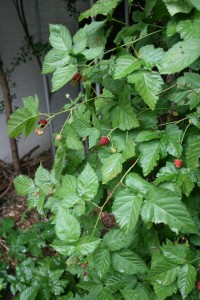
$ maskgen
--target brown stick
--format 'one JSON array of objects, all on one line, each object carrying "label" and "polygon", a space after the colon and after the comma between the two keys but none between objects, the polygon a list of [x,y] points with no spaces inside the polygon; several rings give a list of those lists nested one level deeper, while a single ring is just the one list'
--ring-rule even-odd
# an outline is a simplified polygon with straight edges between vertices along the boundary
[{"label": "brown stick", "polygon": [[[3,65],[1,59],[0,62],[0,85],[2,90],[4,103],[6,119],[8,121],[9,118],[12,113],[12,108],[11,101],[10,92],[6,75],[3,69]],[[11,150],[12,155],[13,165],[14,165],[15,173],[17,176],[21,171],[20,162],[17,145],[16,139],[10,138],[9,137]]]}]

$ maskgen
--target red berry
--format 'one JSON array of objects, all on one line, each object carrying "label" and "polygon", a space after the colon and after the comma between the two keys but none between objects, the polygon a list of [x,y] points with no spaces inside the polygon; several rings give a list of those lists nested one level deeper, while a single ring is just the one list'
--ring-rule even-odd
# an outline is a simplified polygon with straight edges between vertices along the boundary
[{"label": "red berry", "polygon": [[83,275],[84,277],[87,276],[87,272],[85,270]]},{"label": "red berry", "polygon": [[37,191],[35,195],[38,196],[39,196],[39,191]]},{"label": "red berry", "polygon": [[176,168],[181,168],[183,164],[183,161],[180,159],[175,159],[174,162],[174,166],[175,164]]},{"label": "red berry", "polygon": [[73,77],[72,80],[74,83],[79,82],[81,78],[81,77],[80,73],[76,73]]},{"label": "red berry", "polygon": [[200,289],[200,281],[196,281],[196,287],[199,291]]},{"label": "red berry", "polygon": [[109,143],[110,140],[109,139],[107,136],[102,136],[100,142],[98,143],[102,146],[103,146]]},{"label": "red berry", "polygon": [[44,128],[47,124],[48,123],[46,119],[42,119],[38,122],[38,126],[39,124],[41,128]]}]

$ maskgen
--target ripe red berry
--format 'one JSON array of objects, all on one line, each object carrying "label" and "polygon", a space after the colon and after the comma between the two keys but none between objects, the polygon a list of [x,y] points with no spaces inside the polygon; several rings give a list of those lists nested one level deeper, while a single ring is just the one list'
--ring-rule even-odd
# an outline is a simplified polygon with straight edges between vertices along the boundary
[{"label": "ripe red berry", "polygon": [[46,119],[41,119],[38,123],[39,126],[40,124],[40,128],[44,128],[47,124],[48,123]]},{"label": "ripe red berry", "polygon": [[84,277],[87,276],[87,272],[85,270],[83,275]]},{"label": "ripe red berry", "polygon": [[37,191],[35,195],[38,196],[39,196],[39,191]]},{"label": "ripe red berry", "polygon": [[103,146],[109,143],[110,140],[109,139],[107,136],[102,136],[100,142],[98,143],[102,146]]},{"label": "ripe red berry", "polygon": [[80,73],[76,73],[73,77],[72,79],[73,83],[76,83],[80,81],[81,77]]},{"label": "ripe red berry", "polygon": [[199,291],[200,289],[200,281],[196,281],[196,287]]},{"label": "ripe red berry", "polygon": [[181,168],[183,164],[183,161],[180,159],[175,159],[174,162],[174,166],[175,164],[176,168]]}]

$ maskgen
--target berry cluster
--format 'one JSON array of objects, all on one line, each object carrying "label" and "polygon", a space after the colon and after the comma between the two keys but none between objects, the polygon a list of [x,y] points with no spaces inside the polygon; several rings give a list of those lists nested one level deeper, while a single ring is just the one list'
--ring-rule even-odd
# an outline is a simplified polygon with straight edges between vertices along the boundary
[{"label": "berry cluster", "polygon": [[109,143],[110,139],[106,136],[102,136],[99,143],[102,147],[103,146]]}]

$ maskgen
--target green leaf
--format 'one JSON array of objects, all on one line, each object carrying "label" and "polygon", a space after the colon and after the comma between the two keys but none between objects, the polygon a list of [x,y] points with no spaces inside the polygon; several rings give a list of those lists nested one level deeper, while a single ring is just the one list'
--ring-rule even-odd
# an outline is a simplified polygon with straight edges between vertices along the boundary
[{"label": "green leaf", "polygon": [[35,97],[30,96],[25,98],[22,98],[24,106],[24,108],[27,108],[30,112],[31,110],[32,114],[37,114],[38,112],[39,104],[39,100],[36,94]]},{"label": "green leaf", "polygon": [[112,13],[112,12],[121,0],[98,0],[91,8],[80,14],[79,19],[78,17],[79,22],[83,20],[84,18],[93,17],[97,16],[98,14],[102,14],[106,16],[107,16],[108,13]]},{"label": "green leaf", "polygon": [[79,239],[80,235],[80,225],[76,218],[69,213],[68,210],[64,209],[65,208],[60,208],[56,216],[56,223],[55,228],[56,234],[59,239],[63,241],[66,241],[66,243],[70,243],[75,242]]},{"label": "green leaf", "polygon": [[185,168],[181,168],[178,173],[176,184],[181,188],[183,193],[187,196],[189,196],[193,189],[194,189],[195,185],[196,179],[193,173],[187,169]]},{"label": "green leaf", "polygon": [[188,146],[186,152],[186,159],[187,167],[191,169],[196,169],[199,165],[199,161],[198,163],[200,156],[200,137],[199,135],[197,136],[190,136],[188,139]]},{"label": "green leaf", "polygon": [[139,68],[141,66],[141,62],[133,56],[131,55],[126,55],[122,56],[121,55],[118,59],[117,57],[114,73],[114,79],[119,79],[124,77],[128,75]]},{"label": "green leaf", "polygon": [[35,122],[36,121],[38,116],[37,114],[33,114],[33,112],[26,108],[19,108],[21,109],[17,109],[10,117],[8,121],[7,128],[7,132],[9,136],[10,137],[14,138],[20,135],[22,132],[26,127],[28,122],[33,121]]},{"label": "green leaf", "polygon": [[153,110],[154,110],[159,97],[158,95],[162,90],[163,81],[159,73],[155,72],[139,71],[137,71],[132,74],[128,76],[128,82],[134,84],[135,84],[135,88],[138,93],[147,105]]},{"label": "green leaf", "polygon": [[164,150],[175,157],[180,158],[182,153],[181,138],[182,134],[182,130],[180,130],[178,126],[174,124],[171,124],[166,126],[166,130],[165,133],[162,134],[161,143],[163,147]]},{"label": "green leaf", "polygon": [[148,17],[155,5],[157,0],[146,0],[145,7],[145,16]]},{"label": "green leaf", "polygon": [[178,286],[180,290],[181,294],[184,300],[187,296],[195,286],[195,282],[197,273],[196,268],[189,264],[185,264],[180,270],[178,274]]},{"label": "green leaf", "polygon": [[59,253],[65,256],[69,256],[73,254],[75,249],[75,245],[73,244],[69,244],[65,242],[67,241],[58,240],[54,240],[52,244],[51,242],[51,246]]},{"label": "green leaf", "polygon": [[79,150],[83,148],[83,146],[81,142],[73,129],[70,124],[68,124],[66,122],[61,131],[62,140],[65,139],[65,143],[68,148],[70,149]]},{"label": "green leaf", "polygon": [[181,21],[179,22],[176,28],[177,32],[179,32],[182,39],[195,39],[195,38],[199,39],[200,37],[199,26],[200,28],[200,20],[199,18],[195,18],[191,20],[187,20]]},{"label": "green leaf", "polygon": [[145,222],[162,223],[167,224],[171,230],[177,233],[179,232],[188,233],[193,233],[198,232],[189,213],[184,205],[176,194],[168,190],[159,188],[154,188],[149,195],[149,200],[144,202],[142,209],[141,216]]},{"label": "green leaf", "polygon": [[186,257],[189,251],[189,249],[187,246],[179,244],[175,245],[163,245],[161,249],[161,250],[163,254],[166,258],[167,259],[172,262],[180,265],[184,265],[186,262]]},{"label": "green leaf", "polygon": [[139,150],[141,153],[141,155],[139,161],[143,170],[143,172],[144,176],[148,175],[154,168],[157,164],[160,157],[160,142],[156,141],[152,141],[144,143],[143,143],[139,146]]},{"label": "green leaf", "polygon": [[77,66],[73,65],[70,65],[66,66],[57,68],[55,72],[53,73],[52,82],[52,92],[53,92],[59,89],[65,85],[66,83],[70,81],[77,72],[78,71]]},{"label": "green leaf", "polygon": [[145,286],[138,286],[136,289],[132,290],[120,290],[125,300],[149,300],[150,298],[149,299],[149,294],[145,288],[143,287]]},{"label": "green leaf", "polygon": [[116,299],[115,295],[113,295],[109,288],[104,288],[101,293],[98,297],[98,300],[116,300]]},{"label": "green leaf", "polygon": [[165,4],[171,16],[172,16],[178,13],[189,13],[191,11],[192,7],[193,6],[188,3],[187,3],[183,0],[173,1],[175,0],[163,0],[163,1]]},{"label": "green leaf", "polygon": [[[89,291],[91,294],[92,292],[92,298],[89,298],[87,294],[87,296],[85,300],[89,299],[92,300],[94,299],[94,296],[99,295],[101,292],[103,288],[103,286],[101,282],[90,281],[86,281],[84,282],[80,282],[77,286],[84,290]],[[82,299],[84,298],[80,298],[80,300]]]},{"label": "green leaf", "polygon": [[111,277],[109,277],[106,283],[106,286],[108,286],[110,290],[114,293],[118,290],[122,289],[123,288],[128,288],[130,289],[135,287],[137,282],[137,277],[133,275],[132,276],[124,274],[122,274],[117,272],[113,272]]},{"label": "green leaf", "polygon": [[95,267],[100,277],[103,277],[108,271],[110,267],[110,253],[108,249],[104,248],[100,248],[96,250],[94,254],[94,261]]},{"label": "green leaf", "polygon": [[148,67],[151,68],[157,65],[162,58],[164,54],[164,52],[162,48],[154,48],[154,46],[152,45],[148,45],[141,47],[138,54],[139,58],[141,59],[143,64]]},{"label": "green leaf", "polygon": [[75,251],[79,256],[79,254],[83,255],[87,255],[94,252],[94,251],[97,247],[101,240],[98,238],[93,237],[89,236],[85,236],[85,237],[80,238],[76,245],[75,250]]},{"label": "green leaf", "polygon": [[153,185],[146,180],[142,178],[139,174],[135,173],[130,173],[126,176],[126,180],[125,182],[126,186],[133,190],[137,195],[137,193],[146,196],[150,191],[154,189]]},{"label": "green leaf", "polygon": [[103,241],[106,247],[107,247],[109,251],[116,251],[121,249],[124,248],[128,247],[131,243],[133,239],[132,235],[125,235],[124,232],[118,229],[112,229],[105,234],[103,238]]},{"label": "green leaf", "polygon": [[176,181],[177,176],[178,172],[178,170],[173,163],[167,162],[165,167],[164,167],[160,169],[159,173],[156,174],[156,180],[154,182],[156,185],[163,182],[168,181],[172,182]]},{"label": "green leaf", "polygon": [[46,55],[44,59],[42,71],[43,74],[46,74],[54,72],[57,68],[60,68],[66,65],[70,62],[71,58],[68,53],[67,51],[62,51],[55,49],[51,49]]},{"label": "green leaf", "polygon": [[103,184],[104,184],[116,177],[122,170],[123,157],[121,153],[115,153],[117,154],[113,154],[106,159],[105,160],[105,161],[102,168],[102,180]]},{"label": "green leaf", "polygon": [[57,49],[57,50],[70,52],[72,45],[71,35],[69,31],[65,26],[61,25],[54,25],[50,24],[49,26],[50,32],[50,36],[49,41],[53,48]]},{"label": "green leaf", "polygon": [[55,176],[58,181],[61,175],[65,160],[66,156],[66,148],[61,144],[60,144],[57,149],[56,152],[56,156],[55,154],[53,169],[55,172]]},{"label": "green leaf", "polygon": [[22,195],[23,196],[28,195],[29,192],[31,188],[34,188],[34,183],[32,179],[25,175],[20,175],[14,179],[14,185],[16,192],[18,195]]},{"label": "green leaf", "polygon": [[41,185],[43,189],[45,189],[49,188],[49,187],[53,180],[53,178],[48,170],[46,170],[41,164],[37,169],[36,173],[35,174],[35,184],[40,187]]},{"label": "green leaf", "polygon": [[142,259],[130,249],[125,249],[123,250],[122,250],[112,253],[111,258],[112,264],[115,269],[120,272],[124,273],[128,275],[136,274],[140,274],[148,271],[147,267]]},{"label": "green leaf", "polygon": [[79,29],[76,33],[73,38],[74,45],[73,46],[73,52],[76,54],[81,53],[86,49],[87,43],[87,35],[85,29],[86,28],[83,28]]},{"label": "green leaf", "polygon": [[[181,71],[189,66],[199,57],[200,53],[200,39],[187,39],[189,40],[182,41],[177,43],[165,53],[159,65],[159,69],[161,74],[172,74]],[[191,52],[192,50],[192,54],[191,56]]]},{"label": "green leaf", "polygon": [[61,199],[65,198],[66,197],[71,195],[72,194],[76,194],[76,190],[77,186],[76,179],[74,176],[66,174],[67,175],[62,176],[60,184],[56,186],[55,196]]},{"label": "green leaf", "polygon": [[35,300],[38,293],[38,287],[29,287],[27,288],[21,292],[19,300]]},{"label": "green leaf", "polygon": [[97,193],[98,188],[99,186],[98,182],[98,178],[96,174],[92,168],[88,163],[82,172],[79,176],[77,180],[77,190],[79,194],[80,197],[83,197],[84,200],[89,201],[93,199]]},{"label": "green leaf", "polygon": [[170,285],[174,283],[178,275],[178,273],[181,267],[178,265],[169,261],[164,257],[163,256],[159,256],[159,257],[155,259],[156,260],[152,262],[151,270],[149,271],[147,276],[147,280],[151,281],[152,283],[156,282],[165,286],[166,286]]},{"label": "green leaf", "polygon": [[135,140],[138,144],[138,142],[142,142],[149,141],[155,139],[160,139],[161,132],[157,130],[156,131],[154,130],[143,130],[145,131],[140,131],[137,135]]},{"label": "green leaf", "polygon": [[135,227],[137,223],[139,217],[141,205],[142,205],[142,197],[138,195],[135,195],[132,191],[128,189],[124,189],[118,193],[115,199],[113,204],[112,211],[116,218],[117,222],[122,229],[123,230],[127,233],[131,232]]},{"label": "green leaf", "polygon": [[154,290],[159,300],[164,300],[168,297],[174,295],[172,294],[176,294],[177,290],[177,285],[176,283],[170,284],[172,285],[165,286],[156,282],[153,283]]},{"label": "green leaf", "polygon": [[200,11],[200,2],[197,0],[189,0],[189,4],[190,2],[196,9]]},{"label": "green leaf", "polygon": [[135,112],[133,111],[133,107],[131,106],[131,102],[127,98],[122,96],[119,101],[118,105],[114,107],[114,108],[112,111],[112,122],[113,128],[118,127],[122,130],[130,130],[130,129],[138,127],[139,125]]},{"label": "green leaf", "polygon": [[129,138],[126,140],[125,147],[123,149],[122,154],[123,156],[126,160],[130,158],[135,156],[135,143],[133,139]]}]

